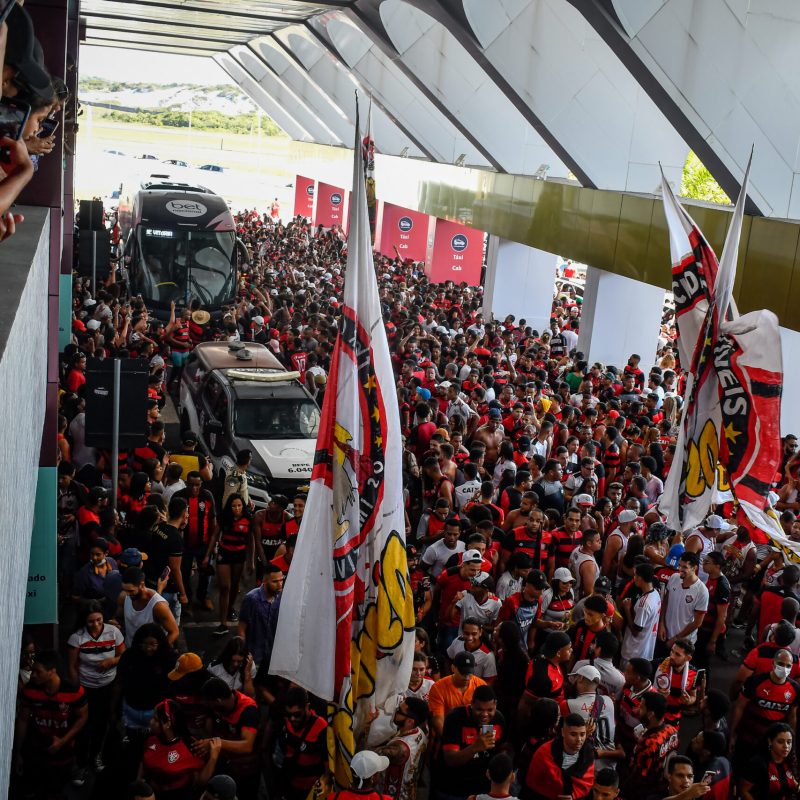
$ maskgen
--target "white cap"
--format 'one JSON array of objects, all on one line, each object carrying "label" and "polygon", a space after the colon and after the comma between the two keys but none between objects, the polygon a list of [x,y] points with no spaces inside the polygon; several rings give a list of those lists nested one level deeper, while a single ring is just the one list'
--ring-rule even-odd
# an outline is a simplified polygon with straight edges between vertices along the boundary
[{"label": "white cap", "polygon": [[594,498],[589,494],[579,494],[573,498],[573,506],[590,506],[594,505]]},{"label": "white cap", "polygon": [[389,759],[370,750],[362,750],[355,754],[351,760],[350,767],[353,773],[360,779],[365,780],[387,769],[390,763]]},{"label": "white cap", "polygon": [[256,315],[251,318],[252,323],[253,323],[261,327],[265,326],[264,325],[264,320],[263,316],[257,315]]},{"label": "white cap", "polygon": [[476,549],[471,549],[464,552],[462,559],[462,563],[483,563],[483,557],[480,551]]},{"label": "white cap", "polygon": [[274,288],[270,290],[270,295],[273,296],[278,296],[279,292],[278,292],[277,288]]},{"label": "white cap", "polygon": [[570,673],[570,677],[581,677],[590,681],[599,683],[601,680],[601,675],[598,669],[592,665],[586,664]]},{"label": "white cap", "polygon": [[84,308],[92,307],[96,305],[96,300],[90,297],[89,297],[84,300],[82,304]]},{"label": "white cap", "polygon": [[87,329],[93,331],[99,329],[101,325],[100,321],[96,319],[91,319],[87,321],[86,326]]},{"label": "white cap", "polygon": [[630,509],[625,509],[618,515],[618,523],[627,523],[634,522],[638,517],[637,513]]},{"label": "white cap", "polygon": [[439,385],[438,383],[438,388],[442,388],[449,389],[451,385],[452,385],[450,381],[442,381]]},{"label": "white cap", "polygon": [[718,515],[713,514],[708,516],[703,524],[704,527],[714,530],[728,531],[734,528],[724,521],[724,519]]},{"label": "white cap", "polygon": [[561,567],[556,569],[553,576],[555,580],[562,582],[575,582],[575,577],[567,567]]}]

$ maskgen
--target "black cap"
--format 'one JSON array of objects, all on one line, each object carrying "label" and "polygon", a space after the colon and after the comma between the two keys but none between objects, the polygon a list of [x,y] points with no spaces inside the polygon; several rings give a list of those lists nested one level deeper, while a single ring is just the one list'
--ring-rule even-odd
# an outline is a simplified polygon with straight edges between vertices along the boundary
[{"label": "black cap", "polygon": [[611,592],[612,588],[611,582],[609,578],[605,576],[599,576],[595,582],[594,587],[594,591],[606,594]]},{"label": "black cap", "polygon": [[236,794],[237,788],[235,781],[228,775],[221,774],[213,777],[206,785],[203,797],[207,795],[215,800],[237,800]]},{"label": "black cap", "polygon": [[51,79],[41,62],[37,59],[37,55],[42,53],[41,47],[35,38],[33,22],[27,11],[20,4],[15,4],[7,19],[8,30],[5,57],[5,62],[16,69],[18,73],[18,78],[32,93],[40,95],[48,95],[52,90]]},{"label": "black cap", "polygon": [[540,570],[532,570],[526,577],[526,583],[531,585],[539,589],[544,589],[549,585],[545,573]]},{"label": "black cap", "polygon": [[198,438],[197,434],[191,431],[187,431],[182,434],[181,440],[183,444],[194,444],[198,443]]},{"label": "black cap", "polygon": [[474,673],[476,666],[475,657],[470,653],[465,651],[461,651],[453,658],[453,664],[462,675],[470,675]]}]

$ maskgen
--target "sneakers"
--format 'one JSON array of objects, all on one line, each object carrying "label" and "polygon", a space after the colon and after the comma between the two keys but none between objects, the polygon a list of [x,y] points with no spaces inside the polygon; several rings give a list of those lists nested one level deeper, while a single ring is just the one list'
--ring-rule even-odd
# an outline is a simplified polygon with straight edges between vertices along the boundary
[{"label": "sneakers", "polygon": [[105,765],[102,759],[101,755],[97,755],[94,760],[93,765],[95,772],[101,772],[105,769]]},{"label": "sneakers", "polygon": [[214,630],[213,635],[216,636],[223,636],[228,634],[229,630],[227,626],[223,624],[221,624]]},{"label": "sneakers", "polygon": [[237,613],[236,613],[235,609],[231,608],[228,615],[228,620],[231,621],[237,621],[238,619]]}]

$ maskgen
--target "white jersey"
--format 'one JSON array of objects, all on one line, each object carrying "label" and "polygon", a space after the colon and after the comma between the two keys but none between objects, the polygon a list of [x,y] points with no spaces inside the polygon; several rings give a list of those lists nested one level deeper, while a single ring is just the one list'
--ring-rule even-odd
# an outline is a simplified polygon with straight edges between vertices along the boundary
[{"label": "white jersey", "polygon": [[509,596],[522,590],[523,582],[524,578],[514,578],[512,573],[508,570],[500,576],[497,582],[495,591],[498,598],[503,601]]},{"label": "white jersey", "polygon": [[618,670],[610,660],[600,658],[596,658],[592,660],[586,659],[576,662],[573,668],[573,672],[577,672],[582,666],[588,665],[592,665],[600,671],[601,678],[599,686],[599,691],[610,698],[612,702],[617,703],[621,697],[625,681],[623,673]]},{"label": "white jersey", "polygon": [[448,560],[455,554],[464,552],[465,548],[464,542],[460,540],[456,541],[456,545],[452,550],[447,547],[443,538],[440,538],[428,547],[422,555],[422,563],[430,567],[430,574],[432,578],[436,579],[442,572]]},{"label": "white jersey", "polygon": [[593,587],[596,580],[600,574],[599,566],[593,554],[584,553],[580,547],[575,549],[569,557],[568,566],[576,581],[575,591],[577,600],[583,597],[582,587],[583,583],[581,576],[581,568],[583,564],[589,563],[592,569],[592,576],[589,585]]},{"label": "white jersey", "polygon": [[400,762],[391,764],[382,774],[380,785],[377,790],[390,796],[396,800],[415,800],[420,769],[427,744],[427,736],[420,728],[415,728],[409,733],[396,736],[390,740],[389,744],[398,745],[405,756]]},{"label": "white jersey", "polygon": [[428,696],[431,689],[435,682],[431,678],[424,677],[421,684],[416,690],[406,689],[403,694],[404,697],[416,697],[427,702]]},{"label": "white jersey", "polygon": [[[474,658],[475,662],[475,675],[480,678],[484,679],[495,677],[497,674],[496,662],[494,654],[486,645],[482,644],[477,650],[470,651]],[[448,648],[447,653],[448,658],[452,661],[457,654],[465,650],[464,641],[460,638],[456,638]]]},{"label": "white jersey", "polygon": [[[585,719],[594,719],[596,727],[593,739],[599,749],[615,749],[615,719],[614,704],[610,698],[604,696],[598,692],[592,692],[567,700],[567,705],[570,713],[577,713]],[[615,762],[611,759],[597,758],[595,762],[595,769],[614,768]]]},{"label": "white jersey", "polygon": [[621,650],[622,660],[626,662],[633,658],[642,658],[652,661],[657,637],[658,627],[661,609],[661,597],[655,589],[641,595],[636,601],[632,610],[634,624],[642,629],[639,633],[635,633],[632,628],[626,628]]},{"label": "white jersey", "polygon": [[[679,574],[674,574],[668,579],[665,591],[665,599],[667,603],[667,608],[665,614],[665,624],[668,638],[673,638],[693,620],[695,611],[707,611],[708,607],[709,595],[707,588],[701,580],[697,580],[687,588],[683,587],[681,578]],[[694,630],[686,639],[694,642],[697,637],[697,630]]]},{"label": "white jersey", "polygon": [[460,511],[471,501],[477,496],[481,487],[481,481],[476,479],[471,481],[467,481],[454,488],[454,497],[457,508]]}]

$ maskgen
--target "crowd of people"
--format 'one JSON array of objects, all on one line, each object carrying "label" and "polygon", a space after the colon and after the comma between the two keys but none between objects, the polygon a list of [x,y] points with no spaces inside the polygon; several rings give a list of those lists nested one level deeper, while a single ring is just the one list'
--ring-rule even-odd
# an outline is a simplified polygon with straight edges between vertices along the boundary
[{"label": "crowd of people", "polygon": [[[23,7],[24,0],[16,0],[5,22],[0,22],[0,62],[2,66],[2,87],[0,145],[0,243],[16,232],[16,225],[24,221],[24,216],[10,210],[23,190],[33,178],[40,159],[52,152],[55,146],[57,122],[70,96],[66,86],[61,79],[50,75],[44,65],[44,51],[36,38],[31,17]],[[3,3],[4,11],[9,3]]]},{"label": "crowd of people", "polygon": [[[135,799],[304,800],[310,796],[456,800],[562,800],[570,798],[785,800],[799,796],[794,743],[800,672],[800,571],[759,531],[738,523],[731,499],[725,496],[700,527],[685,534],[668,529],[657,507],[674,455],[684,375],[677,360],[674,319],[663,320],[656,364],[644,371],[636,354],[620,365],[590,363],[576,350],[582,302],[573,289],[555,296],[548,330],[532,330],[524,319],[487,317],[480,287],[429,284],[421,264],[375,256],[375,267],[396,379],[402,432],[408,566],[416,613],[415,654],[408,689],[374,712],[360,736],[351,787],[332,787],[327,758],[328,722],[324,703],[269,671],[278,616],[301,612],[280,603],[297,536],[313,536],[313,521],[301,527],[306,490],[289,497],[273,494],[266,508],[254,508],[247,493],[247,451],[218,486],[192,431],[170,449],[161,415],[189,349],[202,340],[250,341],[270,348],[322,403],[341,305],[346,245],[342,233],[246,211],[237,216],[238,232],[251,254],[236,301],[215,315],[195,303],[163,324],[114,277],[94,292],[85,281],[75,281],[72,342],[62,355],[58,528],[63,651],[42,650],[27,636],[23,642],[14,760],[17,797],[59,798],[67,786],[90,785]],[[142,357],[150,363],[146,436],[119,459],[119,485],[112,485],[111,452],[86,445],[85,372],[89,358]],[[787,435],[773,499],[788,537],[798,537],[797,437]],[[187,621],[220,610],[217,653],[193,652],[186,643]],[[730,686],[714,680],[725,661],[741,664]]]}]

